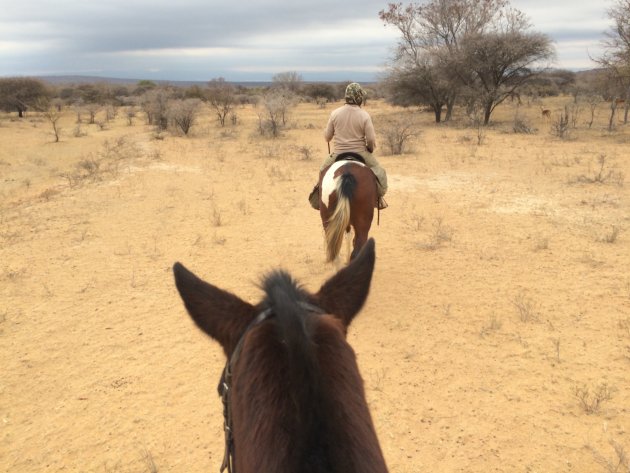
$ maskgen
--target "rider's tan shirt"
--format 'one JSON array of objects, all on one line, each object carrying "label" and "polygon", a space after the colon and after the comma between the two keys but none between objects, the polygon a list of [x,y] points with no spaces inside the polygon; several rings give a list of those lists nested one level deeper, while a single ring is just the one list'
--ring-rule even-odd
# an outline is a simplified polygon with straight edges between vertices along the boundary
[{"label": "rider's tan shirt", "polygon": [[368,151],[373,152],[376,147],[376,140],[374,127],[370,115],[364,110],[356,105],[345,104],[332,112],[325,130],[324,136],[327,142],[333,140],[334,152],[339,153],[351,151],[356,152]]}]

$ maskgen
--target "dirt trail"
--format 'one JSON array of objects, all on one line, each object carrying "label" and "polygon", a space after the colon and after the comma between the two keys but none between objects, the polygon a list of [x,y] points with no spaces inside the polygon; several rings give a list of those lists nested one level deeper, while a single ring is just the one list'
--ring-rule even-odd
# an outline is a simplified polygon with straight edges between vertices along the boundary
[{"label": "dirt trail", "polygon": [[[171,265],[179,260],[202,277],[254,303],[260,295],[256,283],[262,274],[280,265],[314,291],[335,269],[325,263],[319,216],[306,203],[324,147],[320,136],[328,111],[304,103],[294,112],[292,127],[277,141],[257,138],[255,110],[241,109],[239,126],[227,132],[218,128],[208,114],[193,136],[155,140],[149,128],[116,122],[103,132],[86,127],[87,136],[50,144],[46,123],[2,120],[0,131],[0,253],[0,472],[62,471],[132,472],[147,471],[200,472],[218,470],[222,455],[222,410],[216,387],[224,361],[218,346],[205,338],[188,319],[172,282]],[[412,152],[396,157],[378,155],[390,176],[389,206],[370,234],[376,239],[377,267],[368,303],[350,330],[385,456],[392,472],[597,472],[617,463],[621,447],[630,455],[630,194],[627,128],[614,135],[582,130],[574,141],[559,141],[544,131],[529,136],[505,132],[511,111],[505,110],[481,147],[471,142],[471,129],[435,126],[428,115],[415,115],[422,130]],[[88,156],[107,156],[99,173],[72,181],[68,176]],[[367,107],[380,131],[394,110],[374,101]],[[601,154],[611,175],[602,182],[587,182],[596,175]]]}]

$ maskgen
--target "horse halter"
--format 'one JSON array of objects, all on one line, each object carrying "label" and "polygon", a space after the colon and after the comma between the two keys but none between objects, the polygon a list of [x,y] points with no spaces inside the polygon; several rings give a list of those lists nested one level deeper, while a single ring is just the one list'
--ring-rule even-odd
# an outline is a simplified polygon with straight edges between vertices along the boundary
[{"label": "horse halter", "polygon": [[[235,473],[234,459],[235,453],[233,434],[231,397],[232,379],[232,370],[239,358],[242,350],[245,338],[248,332],[263,322],[271,318],[274,312],[272,307],[268,307],[258,314],[247,327],[241,336],[232,354],[227,361],[222,374],[219,386],[219,393],[222,399],[223,406],[224,422],[225,446],[224,457],[220,469],[220,473],[227,469],[228,473]],[[298,301],[297,304],[307,311],[319,314],[324,313],[323,309],[304,301]]]}]

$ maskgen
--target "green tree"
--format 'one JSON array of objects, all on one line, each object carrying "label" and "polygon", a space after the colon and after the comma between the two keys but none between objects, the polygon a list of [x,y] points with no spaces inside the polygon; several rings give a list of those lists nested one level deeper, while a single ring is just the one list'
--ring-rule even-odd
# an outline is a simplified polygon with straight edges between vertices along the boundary
[{"label": "green tree", "polygon": [[387,99],[390,103],[406,107],[413,106],[429,105],[434,113],[436,123],[441,122],[444,105],[448,107],[453,97],[454,91],[452,82],[440,67],[437,59],[430,53],[420,54],[413,65],[398,67],[391,67],[388,75],[384,81]]},{"label": "green tree", "polygon": [[323,98],[329,101],[335,101],[337,94],[334,86],[330,84],[326,83],[312,83],[310,84],[305,84],[302,88],[302,93],[306,96],[315,99]]},{"label": "green tree", "polygon": [[630,0],[614,0],[613,5],[608,10],[608,15],[614,25],[605,33],[605,38],[603,42],[604,52],[601,57],[594,60],[605,69],[609,79],[610,85],[611,115],[609,127],[612,127],[616,107],[620,102],[625,104],[624,123],[628,123],[628,115],[630,107]]},{"label": "green tree", "polygon": [[551,58],[554,53],[550,39],[544,34],[527,31],[530,27],[528,21],[521,12],[514,10],[502,16],[500,24],[491,31],[469,35],[459,49],[456,58],[456,69],[458,76],[469,92],[469,97],[474,97],[483,110],[483,124],[488,125],[493,110],[506,99],[514,94],[517,89],[525,84],[538,74],[537,65]]},{"label": "green tree", "polygon": [[14,77],[0,79],[0,109],[8,112],[17,111],[19,117],[23,117],[25,111],[30,108],[33,107],[49,98],[49,92],[43,82],[34,78],[22,77]]},{"label": "green tree", "polygon": [[[544,35],[530,31],[531,25],[523,13],[510,7],[508,0],[432,0],[422,5],[412,3],[404,7],[401,3],[389,5],[388,9],[379,13],[381,19],[386,23],[397,27],[402,34],[390,74],[407,76],[417,74],[430,83],[419,89],[417,99],[434,107],[440,103],[431,104],[432,90],[446,90],[447,119],[456,99],[463,94],[469,101],[474,98],[484,110],[483,124],[487,124],[495,107],[508,97],[513,96],[516,89],[534,77],[539,65],[553,56],[551,41]],[[394,80],[402,85],[409,84],[408,80]],[[436,120],[441,115],[436,111]]]}]

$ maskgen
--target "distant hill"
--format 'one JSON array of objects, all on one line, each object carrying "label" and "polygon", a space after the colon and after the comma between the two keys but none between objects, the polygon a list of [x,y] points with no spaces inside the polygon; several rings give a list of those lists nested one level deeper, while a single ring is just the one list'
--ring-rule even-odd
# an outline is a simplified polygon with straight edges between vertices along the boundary
[{"label": "distant hill", "polygon": [[[144,79],[131,79],[93,76],[71,75],[57,75],[53,76],[37,76],[35,77],[49,84],[58,86],[69,85],[104,83],[115,85],[134,85]],[[151,82],[164,85],[172,85],[180,87],[189,87],[195,85],[202,86],[206,86],[209,81],[183,81],[161,80],[151,80]],[[245,87],[263,87],[271,85],[271,82],[233,82],[227,81],[233,84]]]},{"label": "distant hill", "polygon": [[[135,85],[142,80],[148,80],[146,79],[133,79],[76,75],[53,75],[51,76],[43,75],[34,77],[52,85],[57,86],[102,83],[113,85]],[[207,86],[210,79],[206,81],[187,81],[165,80],[158,80],[148,79],[149,80],[159,85],[171,85],[179,87],[189,87],[195,85],[202,87]],[[265,87],[272,85],[272,81],[226,81],[234,85],[250,88]],[[303,81],[303,84],[322,83],[334,84],[345,83],[345,81]],[[375,82],[365,81],[361,84],[365,86],[373,85]]]},{"label": "distant hill", "polygon": [[[57,86],[102,83],[113,85],[135,85],[139,82],[146,79],[136,79],[78,75],[43,75],[34,77],[52,85]],[[543,75],[553,75],[557,73],[566,72],[575,74],[575,79],[581,79],[586,80],[591,79],[602,73],[601,69],[596,68],[585,70],[572,71],[564,69],[553,68],[546,71]],[[159,85],[172,85],[178,87],[190,87],[196,85],[202,87],[207,86],[209,80],[205,81],[157,80],[147,79]],[[268,87],[273,83],[270,81],[226,81],[232,84],[248,88]],[[303,84],[321,83],[336,84],[344,82],[342,81],[303,81]],[[367,81],[361,83],[365,86],[373,85],[376,83]]]},{"label": "distant hill", "polygon": [[577,71],[576,74],[576,78],[583,79],[591,79],[596,77],[606,72],[605,71],[605,70],[601,68],[595,68],[593,69]]}]

